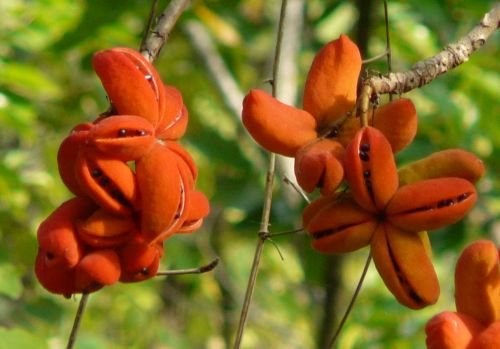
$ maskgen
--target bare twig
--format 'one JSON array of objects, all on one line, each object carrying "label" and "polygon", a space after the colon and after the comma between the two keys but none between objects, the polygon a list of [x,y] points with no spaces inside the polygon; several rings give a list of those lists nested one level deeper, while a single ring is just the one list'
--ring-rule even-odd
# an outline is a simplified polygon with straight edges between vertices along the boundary
[{"label": "bare twig", "polygon": [[89,294],[87,293],[82,293],[82,294],[77,312],[74,320],[73,325],[67,344],[66,349],[72,349],[76,340],[79,328],[85,309],[88,300]]},{"label": "bare twig", "polygon": [[370,251],[366,260],[365,265],[363,270],[359,281],[356,287],[355,291],[347,308],[338,326],[338,327],[326,348],[332,348],[340,333],[352,309],[355,302],[360,291],[370,265],[372,256]]},{"label": "bare twig", "polygon": [[371,63],[373,62],[381,59],[388,56],[388,52],[386,51],[385,51],[384,52],[375,56],[362,60],[362,63],[365,64]]},{"label": "bare twig", "polygon": [[143,37],[139,46],[141,49],[144,45],[152,28],[155,18],[157,10],[158,0],[152,0],[152,3],[148,19],[148,22],[144,31]]},{"label": "bare twig", "polygon": [[382,76],[373,76],[367,79],[363,83],[363,88],[359,98],[359,111],[362,118],[367,115],[370,97],[380,94],[394,93],[401,94],[420,87],[429,83],[441,75],[467,61],[471,54],[483,46],[491,35],[498,30],[500,21],[500,3],[496,3],[490,12],[485,14],[479,24],[471,30],[468,34],[461,38],[455,43],[450,44],[442,51],[436,55],[427,59],[417,62],[409,71],[403,72],[390,73]]},{"label": "bare twig", "polygon": [[180,275],[195,274],[199,274],[209,272],[213,270],[217,266],[219,262],[219,258],[215,258],[214,260],[207,264],[199,267],[197,268],[183,269],[173,270],[159,271],[156,275],[157,276],[167,276]]},{"label": "bare twig", "polygon": [[[275,159],[276,157],[274,153],[270,153],[269,167],[267,172],[264,201],[261,224],[260,225],[258,242],[257,243],[251,270],[244,299],[236,336],[233,348],[236,349],[240,348],[251,302],[254,290],[263,248],[266,238],[262,234],[269,233],[269,224],[271,209],[275,170]],[[279,21],[273,69],[273,74],[272,95],[276,96],[278,85],[278,81],[277,76],[278,72],[282,41],[284,29],[283,24],[286,11],[287,0],[282,0]]]},{"label": "bare twig", "polygon": [[178,19],[183,12],[191,2],[190,0],[171,0],[171,1],[163,13],[159,17],[156,26],[149,33],[144,43],[140,48],[141,54],[151,62],[156,60],[163,46],[168,39],[169,35]]},{"label": "bare twig", "polygon": [[311,202],[309,198],[304,192],[298,185],[296,182],[290,180],[287,176],[283,176],[282,179],[282,181],[286,184],[290,185],[307,203],[309,203]]}]

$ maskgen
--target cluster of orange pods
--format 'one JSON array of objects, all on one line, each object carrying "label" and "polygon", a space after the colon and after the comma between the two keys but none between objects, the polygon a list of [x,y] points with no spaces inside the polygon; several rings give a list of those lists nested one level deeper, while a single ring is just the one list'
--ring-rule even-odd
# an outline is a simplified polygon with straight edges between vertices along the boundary
[{"label": "cluster of orange pods", "polygon": [[60,146],[57,160],[62,180],[75,197],[62,204],[40,225],[37,234],[39,249],[35,266],[36,275],[41,284],[51,292],[68,297],[75,293],[92,292],[118,281],[127,282],[141,281],[152,277],[156,274],[163,251],[163,241],[176,233],[189,233],[198,229],[209,212],[209,203],[204,194],[196,190],[197,168],[191,156],[177,141],[185,132],[188,121],[188,113],[180,93],[174,87],[163,84],[156,70],[139,52],[126,48],[114,48],[96,53],[93,58],[93,66],[103,85],[111,102],[111,109],[92,122],[76,125]]},{"label": "cluster of orange pods", "polygon": [[303,110],[282,103],[263,91],[253,90],[245,98],[242,118],[245,126],[257,143],[270,151],[295,158],[295,173],[299,184],[307,193],[319,188],[320,197],[308,205],[303,212],[303,226],[311,236],[313,248],[324,253],[347,253],[369,245],[377,269],[387,287],[401,304],[416,309],[435,303],[439,296],[439,283],[431,261],[431,250],[427,232],[457,222],[473,207],[477,197],[474,184],[484,173],[483,163],[472,154],[456,148],[435,153],[426,158],[397,169],[394,155],[412,142],[417,130],[417,114],[411,101],[402,97],[375,109],[369,116],[368,125],[361,127],[360,119],[356,114],[357,85],[362,63],[358,47],[347,37],[343,35],[322,48],[314,59],[307,77],[303,98]]}]

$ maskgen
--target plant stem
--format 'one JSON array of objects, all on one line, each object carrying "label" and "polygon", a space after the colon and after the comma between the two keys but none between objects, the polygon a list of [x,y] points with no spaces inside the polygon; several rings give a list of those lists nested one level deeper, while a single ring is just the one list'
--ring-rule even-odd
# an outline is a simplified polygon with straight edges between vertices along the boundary
[{"label": "plant stem", "polygon": [[219,258],[215,258],[214,260],[207,264],[196,268],[185,269],[171,270],[161,271],[156,274],[156,276],[168,276],[177,275],[198,274],[205,273],[213,270],[217,266],[219,262]]},{"label": "plant stem", "polygon": [[73,325],[67,344],[66,349],[72,349],[76,340],[76,339],[81,321],[85,310],[89,295],[88,293],[82,293],[81,299],[80,300],[78,309],[74,320]]},{"label": "plant stem", "polygon": [[332,348],[340,333],[352,309],[355,302],[360,291],[370,265],[372,257],[370,252],[366,260],[364,268],[362,272],[361,276],[354,293],[348,306],[339,324],[337,329],[331,339],[327,347],[325,348]]},{"label": "plant stem", "polygon": [[168,39],[170,32],[171,32],[180,16],[190,3],[190,0],[171,0],[169,4],[162,14],[158,18],[156,26],[148,34],[146,39],[140,49],[143,56],[151,62],[157,59],[162,48]]},{"label": "plant stem", "polygon": [[[265,242],[268,237],[265,235],[269,233],[269,223],[272,203],[272,199],[275,171],[276,155],[270,152],[270,156],[266,180],[262,217],[254,257],[248,282],[242,309],[240,316],[237,332],[233,348],[236,349],[240,348],[251,302],[255,288],[256,279],[258,274],[263,247]],[[286,10],[287,0],[282,0],[279,19],[277,39],[273,66],[272,95],[276,96],[278,85],[277,77],[281,50],[281,46],[283,34],[283,26]]]}]

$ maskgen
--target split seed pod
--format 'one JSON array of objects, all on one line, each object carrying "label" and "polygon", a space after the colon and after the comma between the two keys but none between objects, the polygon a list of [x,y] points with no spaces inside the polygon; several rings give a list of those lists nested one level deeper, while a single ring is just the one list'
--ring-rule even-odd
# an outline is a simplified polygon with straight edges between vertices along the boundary
[{"label": "split seed pod", "polygon": [[125,162],[118,160],[104,157],[99,153],[90,151],[87,147],[86,152],[80,152],[78,157],[76,167],[76,176],[81,186],[89,196],[93,198],[100,206],[116,214],[126,215],[131,213],[134,208],[139,207],[139,193],[134,173]]},{"label": "split seed pod", "polygon": [[128,48],[117,47],[112,49],[100,51],[94,54],[92,63],[114,108],[122,115],[136,115],[144,118],[151,122],[153,126],[157,126],[161,119],[165,110],[165,94],[164,87],[156,70],[139,52]]},{"label": "split seed pod", "polygon": [[121,282],[136,282],[145,280],[155,276],[159,266],[160,259],[163,253],[163,249],[162,245],[157,243],[151,244],[147,242],[138,234],[119,250],[119,254],[122,268],[122,273],[120,279]]},{"label": "split seed pod", "polygon": [[77,196],[85,196],[86,194],[84,190],[80,186],[75,176],[76,160],[81,148],[86,144],[88,137],[89,130],[94,126],[89,123],[84,124],[80,124],[74,127],[68,136],[64,139],[59,148],[57,156],[58,169],[63,182],[70,191]]},{"label": "split seed pod", "polygon": [[178,167],[176,154],[166,146],[156,143],[152,150],[145,156],[136,162],[136,173],[138,184],[141,189],[141,195],[145,198],[142,202],[141,213],[141,231],[144,235],[147,241],[151,241],[155,239],[174,223],[180,216],[179,207],[184,205],[183,200],[185,201],[183,184],[180,172]]},{"label": "split seed pod", "polygon": [[85,197],[74,198],[67,201],[60,206],[45,220],[40,225],[37,232],[37,238],[40,248],[39,254],[43,256],[45,263],[49,266],[58,266],[64,269],[69,269],[73,267],[78,263],[82,256],[82,248],[81,244],[78,240],[75,228],[75,221],[79,219],[86,219],[96,208],[95,204]]},{"label": "split seed pod", "polygon": [[45,253],[40,250],[36,258],[35,265],[35,275],[42,286],[51,293],[60,294],[67,298],[68,298],[73,294],[79,292],[75,284],[75,273],[74,269],[68,269],[60,265],[47,265]]},{"label": "split seed pod", "polygon": [[96,291],[104,286],[114,284],[119,280],[121,272],[120,263],[118,256],[114,250],[97,250],[87,254],[75,268],[75,282],[78,289],[87,293]]},{"label": "split seed pod", "polygon": [[447,225],[455,223],[462,218],[473,206],[477,198],[476,191],[473,185],[469,182],[460,178],[440,178],[422,181],[402,187],[397,192],[388,205],[386,211],[389,220],[395,225],[404,230],[415,231],[430,230],[434,230]]},{"label": "split seed pod", "polygon": [[326,195],[333,194],[341,182],[344,176],[344,172],[342,164],[345,150],[341,144],[333,140],[327,139],[319,139],[299,149],[295,157],[295,174],[299,185],[307,192],[311,192],[316,188],[320,188],[322,195]]},{"label": "split seed pod", "polygon": [[183,102],[182,94],[174,87],[172,86],[165,85],[165,93],[166,97],[165,99],[166,105],[164,114],[161,119],[156,131],[157,138],[164,140],[176,140],[183,136],[186,130],[188,121],[188,112]]},{"label": "split seed pod", "polygon": [[89,245],[95,248],[109,248],[121,245],[130,239],[133,233],[136,229],[135,222],[131,216],[118,216],[110,213],[102,208],[94,212],[90,217],[85,220],[79,221],[76,224],[79,238]]},{"label": "split seed pod", "polygon": [[372,127],[363,127],[356,135],[352,141],[347,147],[345,157],[345,174],[352,196],[361,207],[371,212],[375,212],[383,210],[398,188],[398,179],[396,166],[391,146],[381,132]]},{"label": "split seed pod", "polygon": [[136,160],[145,155],[152,147],[155,141],[154,133],[154,129],[151,123],[145,119],[141,117],[130,115],[117,115],[105,118],[93,126],[89,133],[89,144],[99,151],[109,157],[124,161]]},{"label": "split seed pod", "polygon": [[399,229],[388,223],[383,223],[379,225],[374,234],[371,242],[373,258],[378,271],[387,287],[400,303],[412,309],[419,309],[435,303],[438,298],[440,293],[438,280],[426,248],[428,236],[425,232],[419,233],[408,232]]},{"label": "split seed pod", "polygon": [[354,251],[368,245],[378,223],[369,212],[361,209],[351,198],[343,198],[337,201],[332,200],[324,203],[323,207],[316,209],[316,213],[312,215],[304,213],[304,226],[313,238],[312,247],[317,250],[323,253],[344,253]]}]

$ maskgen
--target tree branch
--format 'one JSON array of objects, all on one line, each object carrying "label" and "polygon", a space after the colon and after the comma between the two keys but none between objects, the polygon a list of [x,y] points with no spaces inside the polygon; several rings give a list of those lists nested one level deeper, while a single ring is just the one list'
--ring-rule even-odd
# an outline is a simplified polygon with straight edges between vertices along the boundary
[{"label": "tree branch", "polygon": [[158,18],[157,24],[149,33],[144,43],[140,49],[141,54],[151,62],[157,59],[162,48],[168,39],[169,35],[180,16],[190,3],[190,0],[172,0],[162,14]]},{"label": "tree branch", "polygon": [[368,100],[373,96],[380,94],[396,93],[401,94],[420,87],[429,83],[441,75],[467,61],[471,54],[483,46],[488,39],[500,26],[500,3],[496,3],[490,12],[485,14],[480,23],[465,36],[454,43],[450,44],[442,51],[436,55],[427,59],[417,62],[409,71],[403,72],[390,73],[382,76],[373,76],[367,79],[363,83],[363,88],[359,98],[359,109],[361,117],[367,113],[369,105]]}]

